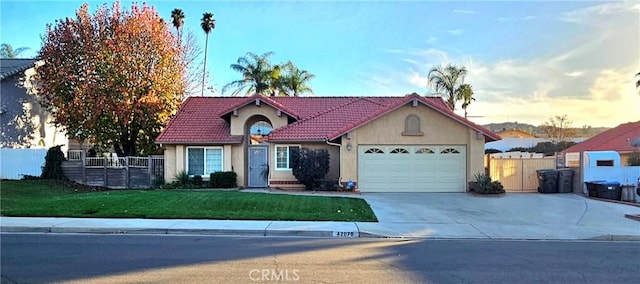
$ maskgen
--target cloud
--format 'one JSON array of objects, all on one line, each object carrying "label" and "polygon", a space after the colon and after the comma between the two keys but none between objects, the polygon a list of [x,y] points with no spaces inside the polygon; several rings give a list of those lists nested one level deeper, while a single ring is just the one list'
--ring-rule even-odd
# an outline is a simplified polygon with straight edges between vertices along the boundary
[{"label": "cloud", "polygon": [[571,77],[578,77],[583,76],[585,72],[583,71],[577,71],[577,70],[572,72],[566,73],[565,74],[566,76]]},{"label": "cloud", "polygon": [[438,39],[437,37],[433,36],[429,36],[426,41],[427,44],[432,45],[436,43]]},{"label": "cloud", "polygon": [[466,14],[475,14],[478,12],[476,11],[471,10],[457,9],[453,9],[454,14],[455,13]]},{"label": "cloud", "polygon": [[622,2],[616,2],[604,3],[575,10],[567,12],[565,12],[561,18],[562,21],[569,22],[578,23],[593,24],[595,17],[599,17],[611,15],[616,14],[632,12],[638,12],[632,10],[640,10],[639,4],[634,1],[624,1]]},{"label": "cloud", "polygon": [[512,17],[499,17],[495,19],[500,22],[505,22],[512,21],[515,19]]},{"label": "cloud", "polygon": [[[470,115],[483,117],[475,119],[478,123],[497,122],[511,120],[538,125],[554,115],[567,114],[577,125],[606,126],[612,127],[629,120],[634,109],[640,109],[640,98],[636,92],[633,77],[635,65],[628,65],[597,71],[577,70],[567,63],[573,56],[562,53],[555,56],[539,57],[532,60],[512,59],[505,59],[492,62],[485,62],[469,56],[452,56],[444,51],[430,48],[422,51],[414,50],[409,52],[418,59],[402,60],[413,67],[404,73],[404,81],[418,89],[424,89],[428,82],[427,73],[432,66],[452,62],[466,66],[469,72],[465,80],[473,86],[477,100],[468,108]],[[620,108],[629,109],[629,112],[619,112]],[[399,75],[394,74],[391,78]]]},{"label": "cloud", "polygon": [[[401,63],[384,71],[380,78],[392,78],[393,86],[410,89],[425,90],[428,72],[433,66],[452,63],[466,66],[469,72],[465,81],[473,86],[477,101],[471,104],[469,111],[471,115],[485,117],[473,119],[479,123],[499,122],[509,120],[537,125],[556,115],[567,114],[576,126],[588,125],[612,127],[638,118],[637,111],[640,107],[640,97],[635,86],[634,76],[640,69],[639,41],[629,40],[629,35],[638,35],[640,31],[637,21],[640,11],[640,5],[625,2],[621,3],[602,3],[563,14],[575,21],[569,24],[565,21],[546,22],[554,29],[573,36],[545,42],[534,49],[528,48],[526,55],[494,58],[489,57],[480,50],[464,53],[450,46],[444,41],[439,42],[438,48],[428,45],[422,47],[390,50]],[[577,20],[585,20],[585,25],[576,26]],[[524,48],[514,43],[514,48]]]},{"label": "cloud", "polygon": [[448,30],[447,32],[452,35],[459,35],[463,34],[464,30],[462,29],[456,29],[452,30]]}]

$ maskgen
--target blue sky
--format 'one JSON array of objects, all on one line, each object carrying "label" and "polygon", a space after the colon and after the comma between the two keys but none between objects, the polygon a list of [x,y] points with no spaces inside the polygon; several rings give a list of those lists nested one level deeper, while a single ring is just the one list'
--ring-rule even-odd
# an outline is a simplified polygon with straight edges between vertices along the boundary
[{"label": "blue sky", "polygon": [[[640,3],[633,1],[609,2],[579,1],[476,1],[454,2],[420,1],[176,1],[147,1],[169,22],[171,9],[180,8],[185,12],[185,31],[194,33],[204,45],[204,34],[199,25],[203,12],[213,12],[217,27],[210,36],[208,55],[209,84],[221,89],[226,83],[239,78],[239,74],[230,70],[229,66],[248,51],[259,53],[274,51],[273,63],[290,60],[317,76],[310,84],[318,96],[399,96],[409,93],[430,94],[426,84],[427,73],[433,66],[450,63],[466,66],[469,72],[466,81],[474,87],[476,101],[468,108],[473,121],[479,123],[514,121],[538,125],[553,116],[567,114],[575,126],[615,126],[621,123],[640,120],[640,98],[634,84],[634,74],[640,71]],[[77,8],[85,1],[4,1],[0,2],[1,15],[0,41],[16,47],[31,47],[23,56],[35,56],[47,24],[66,17],[73,17]],[[88,1],[92,8],[111,1]],[[122,7],[130,7],[130,1],[122,1]]]}]

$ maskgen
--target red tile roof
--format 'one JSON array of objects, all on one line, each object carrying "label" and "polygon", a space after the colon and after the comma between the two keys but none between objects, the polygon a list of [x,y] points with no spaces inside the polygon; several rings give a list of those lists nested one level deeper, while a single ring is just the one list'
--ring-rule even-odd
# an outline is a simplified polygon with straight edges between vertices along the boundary
[{"label": "red tile roof", "polygon": [[223,117],[234,110],[253,102],[258,99],[267,104],[282,111],[297,121],[283,127],[273,130],[269,136],[269,141],[320,141],[333,140],[350,131],[367,123],[372,120],[407,104],[416,101],[441,113],[475,130],[483,133],[487,141],[501,140],[498,135],[452,112],[440,97],[423,97],[416,94],[400,97],[262,97],[258,96],[244,97],[191,97],[186,100],[180,110],[157,139],[155,143],[176,144],[209,144],[242,143],[243,136],[231,136],[229,124]]},{"label": "red tile roof", "polygon": [[174,144],[221,144],[242,143],[244,136],[230,136],[230,124],[221,117],[221,113],[231,105],[235,105],[247,99],[244,97],[228,97],[224,98],[204,97],[189,97],[182,105],[178,112],[158,137],[155,143]]},{"label": "red tile roof", "polygon": [[244,100],[240,101],[239,103],[232,106],[223,111],[221,115],[225,115],[230,113],[234,110],[236,110],[249,104],[253,103],[258,100],[276,109],[278,109],[284,112],[288,115],[294,118],[299,119],[297,115],[286,106],[274,100],[270,97],[257,94],[248,97],[244,97]]},{"label": "red tile roof", "polygon": [[631,146],[631,142],[638,137],[640,137],[640,121],[636,122],[631,122],[623,124],[594,136],[565,150],[564,152],[602,151],[632,152],[639,149]]}]

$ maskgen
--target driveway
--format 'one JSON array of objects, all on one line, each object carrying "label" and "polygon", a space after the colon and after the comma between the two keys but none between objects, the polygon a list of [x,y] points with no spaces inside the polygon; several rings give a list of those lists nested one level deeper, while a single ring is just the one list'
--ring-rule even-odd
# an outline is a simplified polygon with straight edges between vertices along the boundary
[{"label": "driveway", "polygon": [[594,200],[574,194],[509,193],[499,197],[476,196],[464,193],[363,193],[362,197],[370,204],[379,221],[378,227],[365,223],[358,223],[360,230],[372,234],[393,237],[467,237],[471,238],[486,237],[490,238],[583,239],[620,237],[625,236],[640,237],[640,222],[625,218],[624,214],[640,214],[640,207]]}]

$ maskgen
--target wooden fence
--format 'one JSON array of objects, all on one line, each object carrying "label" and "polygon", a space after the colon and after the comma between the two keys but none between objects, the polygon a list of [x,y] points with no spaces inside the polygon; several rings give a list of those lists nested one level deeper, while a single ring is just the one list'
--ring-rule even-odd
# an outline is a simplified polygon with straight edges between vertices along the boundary
[{"label": "wooden fence", "polygon": [[115,156],[95,157],[85,157],[84,152],[78,150],[68,151],[67,160],[62,163],[62,167],[64,175],[71,180],[84,184],[94,186],[101,186],[115,189],[132,188],[148,188],[152,187],[156,180],[164,178],[164,156],[136,157],[119,157]]},{"label": "wooden fence", "polygon": [[556,169],[556,157],[536,158],[528,158],[524,157],[518,158],[499,158],[490,156],[487,161],[488,161],[489,174],[493,180],[501,181],[506,191],[511,192],[536,192],[539,184],[537,173],[537,170],[544,169]]}]

